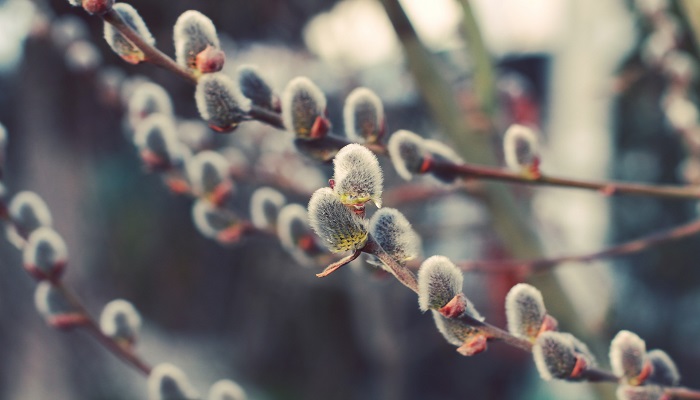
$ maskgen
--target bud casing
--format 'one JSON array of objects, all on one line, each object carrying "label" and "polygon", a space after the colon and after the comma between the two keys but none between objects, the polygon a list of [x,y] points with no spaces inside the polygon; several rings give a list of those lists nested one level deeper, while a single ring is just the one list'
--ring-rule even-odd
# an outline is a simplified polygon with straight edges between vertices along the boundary
[{"label": "bud casing", "polygon": [[217,72],[203,75],[198,81],[195,93],[195,98],[198,110],[201,116],[209,125],[214,130],[218,132],[230,132],[237,128],[240,123],[248,118],[247,114],[250,110],[251,105],[251,101],[242,94],[239,88],[232,79],[222,72]]},{"label": "bud casing", "polygon": [[284,124],[287,130],[295,134],[296,137],[302,139],[313,139],[325,136],[330,128],[330,124],[325,117],[326,103],[326,98],[322,91],[309,79],[305,77],[297,77],[290,81],[283,92],[282,99],[282,115]]},{"label": "bud casing", "polygon": [[360,249],[366,244],[368,237],[366,222],[347,208],[330,188],[322,188],[313,193],[308,205],[308,213],[310,225],[314,231],[321,239],[324,244],[333,252],[354,251]]},{"label": "bud casing", "polygon": [[450,261],[447,257],[441,256],[432,256],[424,261],[421,265],[418,274],[418,297],[420,310],[424,312],[429,309],[438,310],[443,307],[458,294],[462,293],[463,277],[462,271]]},{"label": "bud casing", "polygon": [[154,367],[148,379],[148,400],[199,400],[199,395],[190,383],[186,375],[177,367],[168,363],[163,363]]},{"label": "bud casing", "polygon": [[141,318],[139,313],[130,302],[121,299],[117,299],[108,303],[104,308],[100,317],[100,329],[105,335],[114,339],[121,343],[125,343],[131,345],[135,343],[139,333],[141,325]]},{"label": "bud casing", "polygon": [[48,227],[40,227],[32,232],[23,251],[23,263],[26,270],[38,280],[45,280],[55,281],[59,279],[65,269],[68,259],[68,252],[67,247],[61,236],[55,231]]},{"label": "bud casing", "polygon": [[351,140],[356,142],[360,141],[364,141],[368,143],[376,143],[380,140],[384,133],[384,111],[382,102],[374,92],[367,88],[362,87],[354,90],[349,94],[346,100],[343,112],[346,136]]},{"label": "bud casing", "polygon": [[[143,51],[110,24],[105,21],[104,30],[104,37],[111,49],[125,61],[132,64],[137,64],[146,60]],[[131,27],[135,32],[139,34],[144,41],[151,46],[155,45],[155,41],[146,24],[136,10],[129,4],[120,2],[113,6],[113,10],[117,12],[127,25]]]},{"label": "bud casing", "polygon": [[333,160],[334,170],[334,191],[339,197],[341,202],[345,205],[363,207],[366,202],[373,201],[377,207],[381,207],[381,197],[383,186],[383,177],[380,165],[375,155],[364,146],[357,144],[348,144],[338,152]]}]

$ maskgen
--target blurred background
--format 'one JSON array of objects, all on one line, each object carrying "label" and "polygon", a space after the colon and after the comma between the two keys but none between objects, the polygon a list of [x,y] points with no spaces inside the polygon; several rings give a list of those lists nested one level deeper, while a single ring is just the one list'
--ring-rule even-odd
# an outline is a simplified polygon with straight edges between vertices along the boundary
[{"label": "blurred background", "polygon": [[[32,189],[45,199],[54,216],[54,227],[67,241],[71,260],[65,278],[95,316],[113,298],[128,299],[141,311],[145,326],[137,349],[149,363],[172,362],[183,369],[203,394],[214,381],[227,377],[240,383],[253,399],[614,399],[611,385],[542,382],[528,355],[494,342],[488,352],[471,358],[460,357],[435,329],[431,316],[420,314],[414,294],[392,279],[378,277],[360,262],[320,281],[281,247],[277,238],[253,236],[226,247],[202,236],[192,223],[192,200],[171,194],[160,178],[144,169],[126,128],[124,101],[135,81],[152,80],[170,93],[178,118],[198,120],[191,85],[151,65],[128,66],[103,42],[101,21],[62,0],[0,0],[0,120],[8,129],[9,145],[3,179],[11,193]],[[506,126],[515,122],[539,126],[544,142],[542,171],[569,177],[700,184],[695,41],[683,7],[660,0],[481,0],[470,2],[495,68],[496,110],[480,132],[491,146],[477,150],[501,158],[500,142]],[[342,105],[349,91],[360,86],[372,88],[384,102],[388,133],[401,128],[451,143],[428,108],[381,1],[371,0],[263,0],[252,2],[213,0],[142,0],[130,3],[141,13],[162,51],[173,55],[172,28],[180,13],[194,8],[214,20],[227,55],[226,73],[243,64],[254,64],[278,93],[294,76],[307,75],[326,93],[333,130],[342,135]],[[563,328],[585,338],[606,368],[608,342],[620,329],[632,330],[646,340],[648,349],[664,348],[678,364],[684,386],[699,388],[700,320],[694,318],[700,309],[699,241],[691,238],[621,259],[561,266],[548,278],[564,289],[544,292]],[[146,399],[146,379],[109,354],[84,332],[58,332],[46,326],[33,305],[34,281],[22,270],[20,253],[5,241],[0,245],[0,399]],[[695,202],[612,196],[564,189],[528,189],[520,186],[507,189],[546,257],[587,252],[687,222],[698,213]],[[420,201],[392,198],[422,236],[424,255],[442,254],[456,260],[522,257],[511,245],[523,232],[494,229],[501,219],[475,187],[465,191],[426,178],[417,181],[423,187],[440,189],[438,196]],[[326,184],[332,169],[297,155],[290,135],[252,121],[225,137],[193,124],[191,138],[204,148],[238,147],[248,157],[250,170],[268,176],[284,175],[286,200],[306,205],[309,193]],[[463,9],[457,0],[406,0],[400,2],[464,114],[474,122],[474,61],[465,38]],[[503,300],[509,288],[527,276],[466,274],[465,292],[491,324],[505,326]],[[251,195],[261,183],[240,182],[232,206],[246,217]],[[383,160],[387,191],[403,184],[387,159]]]}]

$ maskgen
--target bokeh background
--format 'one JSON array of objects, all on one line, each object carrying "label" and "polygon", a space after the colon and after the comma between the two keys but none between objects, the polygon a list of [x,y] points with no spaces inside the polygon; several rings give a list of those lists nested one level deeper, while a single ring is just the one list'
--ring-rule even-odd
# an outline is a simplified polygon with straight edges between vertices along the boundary
[{"label": "bokeh background", "polygon": [[[359,264],[319,281],[314,270],[297,265],[274,238],[255,236],[225,247],[201,236],[192,224],[190,199],[171,195],[157,175],[146,173],[125,130],[122,96],[134,79],[149,79],[168,89],[180,118],[198,119],[191,85],[152,65],[126,66],[102,40],[102,22],[61,0],[0,0],[0,120],[9,130],[9,145],[3,179],[11,193],[33,189],[47,201],[71,254],[66,278],[95,316],[110,299],[126,298],[140,310],[145,324],[138,350],[150,363],[170,362],[182,367],[202,394],[217,379],[230,378],[240,383],[253,399],[614,399],[611,385],[542,383],[528,355],[496,343],[484,355],[462,358],[440,337],[430,317],[419,313],[414,295],[392,279],[379,279]],[[684,8],[658,0],[482,0],[471,2],[497,72],[498,112],[493,116],[492,147],[478,150],[499,155],[501,134],[510,122],[523,122],[541,127],[544,145],[543,171],[572,177],[697,184],[695,82],[687,83],[687,102],[673,108],[668,100],[677,78],[662,61],[674,50],[689,55],[692,77],[696,50]],[[308,76],[326,92],[333,128],[342,134],[342,101],[353,88],[367,85],[385,102],[389,132],[403,128],[450,143],[429,111],[405,61],[401,46],[379,0],[263,0],[252,2],[224,0],[142,0],[132,2],[146,21],[161,50],[173,55],[172,27],[178,16],[187,9],[197,9],[214,20],[227,53],[227,72],[242,64],[255,64],[279,93],[293,76]],[[555,297],[544,297],[549,305],[570,304],[559,323],[584,337],[607,367],[607,344],[620,328],[634,331],[647,341],[648,348],[663,348],[677,361],[685,386],[700,387],[700,319],[699,240],[691,238],[618,260],[560,266],[552,275],[564,291]],[[34,282],[22,271],[20,254],[3,239],[0,248],[0,399],[146,399],[146,381],[81,332],[60,333],[46,326],[33,305]],[[573,190],[513,187],[508,190],[548,256],[587,252],[689,221],[698,213],[694,202],[606,196]],[[478,194],[448,188],[448,193],[423,201],[395,201],[423,238],[425,255],[442,254],[456,260],[513,257],[510,240],[493,228],[496,217]],[[474,63],[464,39],[461,8],[456,0],[406,0],[401,2],[464,111],[473,108],[472,82]],[[250,156],[252,170],[257,160],[295,158],[290,135],[250,122],[226,137],[206,131],[203,136],[210,147],[237,146]],[[504,327],[503,297],[520,276],[467,274],[464,291],[491,323]],[[306,204],[305,192],[324,185],[332,170],[309,161],[287,178],[295,190],[284,189],[289,201]],[[240,183],[234,204],[245,216],[255,183]],[[387,189],[402,184],[388,160],[383,160]],[[70,46],[81,39],[95,46],[88,49]],[[655,35],[668,28],[672,44]],[[423,179],[424,187],[440,187],[436,181]]]}]

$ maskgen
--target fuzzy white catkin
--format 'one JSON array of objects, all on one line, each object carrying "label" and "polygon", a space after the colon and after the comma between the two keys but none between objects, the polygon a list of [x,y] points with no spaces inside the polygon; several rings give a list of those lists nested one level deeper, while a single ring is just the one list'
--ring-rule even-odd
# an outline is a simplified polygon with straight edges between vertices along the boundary
[{"label": "fuzzy white catkin", "polygon": [[67,0],[69,4],[73,6],[78,7],[82,6],[82,1],[80,0]]},{"label": "fuzzy white catkin", "polygon": [[571,336],[560,332],[550,332],[541,333],[535,342],[532,350],[534,361],[541,378],[546,381],[554,379],[565,379],[569,378],[574,369],[576,362],[576,352]]},{"label": "fuzzy white catkin", "polygon": [[197,199],[192,207],[192,216],[194,224],[198,231],[204,236],[211,239],[217,239],[220,232],[232,226],[236,221],[232,214],[215,207],[208,201],[204,199]]},{"label": "fuzzy white catkin", "polygon": [[314,259],[298,246],[298,241],[302,235],[311,234],[312,230],[308,222],[308,214],[306,208],[299,204],[288,204],[281,209],[278,217],[277,230],[280,241],[283,247],[295,260],[300,265],[306,267],[311,267],[315,266]]},{"label": "fuzzy white catkin", "polygon": [[333,252],[353,251],[361,248],[365,245],[368,235],[366,224],[364,220],[350,211],[339,199],[331,188],[322,188],[313,193],[308,205],[308,213],[310,225],[314,231],[322,240],[327,247]]},{"label": "fuzzy white catkin", "polygon": [[252,104],[268,109],[275,109],[275,96],[272,90],[268,84],[263,78],[258,71],[257,68],[251,65],[240,65],[237,69],[238,84],[244,96],[251,100]]},{"label": "fuzzy white catkin", "polygon": [[36,193],[28,191],[23,191],[16,194],[10,202],[8,209],[10,218],[22,235],[28,235],[38,228],[43,226],[50,227],[52,224],[52,217],[47,205]]},{"label": "fuzzy white catkin", "polygon": [[301,138],[308,138],[311,133],[311,129],[317,117],[324,115],[326,107],[326,98],[322,91],[307,77],[296,77],[289,82],[282,95],[282,115],[284,124],[286,129]]},{"label": "fuzzy white catkin", "polygon": [[74,308],[61,292],[48,281],[42,281],[37,286],[35,290],[34,302],[37,310],[44,318],[48,318],[77,311]]},{"label": "fuzzy white catkin", "polygon": [[647,359],[651,362],[653,369],[653,373],[649,376],[648,381],[664,386],[677,386],[680,382],[680,374],[674,362],[667,353],[662,350],[656,349],[648,352],[647,355]]},{"label": "fuzzy white catkin", "polygon": [[44,273],[48,273],[55,269],[59,263],[63,263],[67,262],[68,256],[67,246],[61,236],[55,231],[48,227],[39,227],[29,236],[27,244],[23,252],[23,261],[24,265],[36,267]]},{"label": "fuzzy white catkin", "polygon": [[129,119],[132,129],[135,129],[138,123],[149,115],[157,113],[172,116],[173,112],[173,107],[171,99],[169,95],[162,86],[156,84],[151,82],[143,82],[136,87],[133,92],[128,101],[128,111]]},{"label": "fuzzy white catkin", "polygon": [[[144,55],[141,50],[109,23],[105,23],[104,28],[104,37],[110,47],[116,53],[127,61],[133,63],[143,61]],[[129,4],[120,2],[113,5],[113,10],[117,12],[128,26],[130,26],[135,32],[139,34],[144,41],[151,46],[155,46],[155,40],[144,21],[135,9]]]},{"label": "fuzzy white catkin", "polygon": [[628,378],[629,379],[637,377],[642,371],[646,358],[646,346],[644,340],[635,334],[629,331],[624,330],[619,332],[611,342],[609,355],[612,371],[616,376]]},{"label": "fuzzy white catkin", "polygon": [[163,363],[154,367],[148,379],[148,386],[149,400],[196,400],[200,398],[196,390],[193,388],[184,372],[174,365],[167,363]]},{"label": "fuzzy white catkin", "polygon": [[376,140],[380,134],[384,118],[384,111],[382,102],[376,94],[368,88],[360,87],[352,91],[348,96],[345,102],[343,113],[346,136],[352,141],[358,142],[367,140],[372,141]]},{"label": "fuzzy white catkin", "polygon": [[218,380],[210,389],[209,394],[207,400],[246,400],[247,396],[245,392],[242,387],[235,382],[228,380]]},{"label": "fuzzy white catkin", "polygon": [[228,76],[221,72],[204,74],[198,81],[195,93],[195,99],[198,110],[202,118],[211,126],[223,130],[229,130],[235,128],[240,122],[244,120],[251,108],[251,101],[243,95],[238,85]]},{"label": "fuzzy white catkin", "polygon": [[7,147],[8,138],[7,131],[5,127],[1,122],[0,125],[0,168],[3,168],[5,163]]},{"label": "fuzzy white catkin", "polygon": [[368,201],[373,201],[378,208],[381,207],[381,196],[383,188],[383,178],[382,171],[376,156],[370,150],[363,146],[358,144],[350,144],[345,146],[338,152],[333,160],[335,185],[333,190],[340,198],[342,203],[349,205],[363,204]]},{"label": "fuzzy white catkin", "polygon": [[460,269],[451,262],[447,257],[441,256],[432,256],[424,261],[421,265],[418,274],[418,297],[420,310],[424,312],[430,309],[438,310],[444,306],[457,295],[462,292],[463,279],[463,275]]},{"label": "fuzzy white catkin", "polygon": [[229,176],[229,163],[222,155],[214,151],[208,150],[196,154],[190,160],[187,166],[188,178],[195,192],[201,195],[213,192],[219,185],[225,181],[230,181]]},{"label": "fuzzy white catkin", "polygon": [[511,288],[505,299],[505,305],[508,329],[510,333],[518,337],[526,339],[531,339],[537,336],[544,318],[546,315],[546,310],[542,296],[539,290],[528,284],[520,283]]},{"label": "fuzzy white catkin", "polygon": [[251,209],[251,220],[254,226],[261,229],[275,228],[280,209],[285,205],[286,201],[285,196],[275,189],[268,187],[257,188],[251,197],[250,205]]},{"label": "fuzzy white catkin", "polygon": [[421,240],[419,236],[413,229],[410,223],[402,213],[395,209],[386,207],[377,211],[370,220],[369,227],[370,233],[380,246],[393,258],[399,262],[404,262],[415,258],[419,256],[421,252]]},{"label": "fuzzy white catkin", "polygon": [[209,46],[219,48],[220,44],[214,24],[210,19],[200,12],[193,10],[189,10],[181,14],[174,26],[173,36],[176,56],[176,62],[181,66],[191,71],[195,69],[196,59],[197,55]]},{"label": "fuzzy white catkin", "polygon": [[100,317],[100,328],[105,335],[117,339],[132,340],[137,337],[141,326],[141,318],[139,313],[131,303],[122,299],[116,299],[108,303],[103,310]]},{"label": "fuzzy white catkin", "polygon": [[534,161],[539,158],[539,141],[536,132],[532,129],[523,125],[515,124],[508,128],[504,137],[504,153],[506,164],[512,171],[522,171],[533,165]]},{"label": "fuzzy white catkin", "polygon": [[404,130],[400,130],[392,134],[387,145],[390,157],[396,171],[401,178],[408,181],[412,179],[413,175],[420,172],[420,168],[423,162],[426,152],[424,145],[424,139],[418,135],[410,131]]},{"label": "fuzzy white catkin", "polygon": [[136,130],[134,138],[134,144],[142,151],[146,150],[150,151],[163,160],[164,163],[171,165],[177,161],[180,143],[177,137],[175,122],[171,116],[164,114],[152,114],[138,124]]}]

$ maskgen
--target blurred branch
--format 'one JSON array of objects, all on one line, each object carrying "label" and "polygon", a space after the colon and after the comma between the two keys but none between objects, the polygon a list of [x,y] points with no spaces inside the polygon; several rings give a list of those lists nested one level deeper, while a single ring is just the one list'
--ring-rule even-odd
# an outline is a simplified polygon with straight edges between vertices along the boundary
[{"label": "blurred branch", "polygon": [[468,48],[471,57],[474,63],[474,88],[480,105],[483,112],[490,116],[493,113],[495,104],[494,93],[494,70],[490,55],[487,50],[484,41],[469,0],[459,0],[463,10],[463,27]]},{"label": "blurred branch", "polygon": [[568,262],[578,262],[587,263],[605,258],[622,256],[643,251],[657,245],[682,239],[700,233],[700,219],[665,231],[654,233],[650,235],[592,253],[566,256],[546,259],[526,260],[504,260],[482,261],[465,261],[458,264],[463,270],[490,273],[516,272],[522,274],[528,274],[546,271],[558,265]]}]

